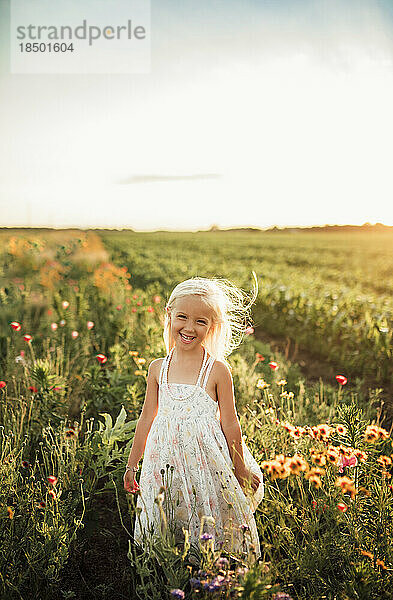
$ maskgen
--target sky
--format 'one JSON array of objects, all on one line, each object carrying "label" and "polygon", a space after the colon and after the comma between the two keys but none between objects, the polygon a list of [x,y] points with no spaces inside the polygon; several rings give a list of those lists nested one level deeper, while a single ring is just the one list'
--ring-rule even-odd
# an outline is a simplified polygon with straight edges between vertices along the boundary
[{"label": "sky", "polygon": [[[389,0],[151,0],[151,68],[146,74],[11,74],[9,60],[9,0],[0,0],[0,226],[27,226],[132,228],[137,231],[161,229],[182,230],[208,229],[211,225],[269,227],[375,223],[393,224],[393,179],[391,175],[393,122],[393,3]],[[79,0],[86,9],[95,4],[89,0]]]}]

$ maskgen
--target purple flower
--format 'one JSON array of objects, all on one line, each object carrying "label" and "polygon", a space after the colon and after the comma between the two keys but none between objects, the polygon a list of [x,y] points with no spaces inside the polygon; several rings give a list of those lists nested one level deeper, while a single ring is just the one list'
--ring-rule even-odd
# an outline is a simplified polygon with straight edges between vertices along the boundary
[{"label": "purple flower", "polygon": [[293,600],[291,596],[288,594],[284,592],[277,592],[272,598],[272,600]]},{"label": "purple flower", "polygon": [[213,537],[212,535],[208,533],[204,533],[204,535],[203,533],[200,539],[203,541],[206,541],[212,539]]},{"label": "purple flower", "polygon": [[201,589],[202,586],[201,583],[200,579],[194,577],[189,580],[190,584],[193,589]]},{"label": "purple flower", "polygon": [[225,569],[229,566],[229,562],[227,558],[223,557],[219,557],[221,558],[217,559],[216,564],[218,568]]},{"label": "purple flower", "polygon": [[180,589],[173,589],[169,592],[171,593],[171,597],[177,600],[184,600],[185,596],[184,591],[183,591]]}]

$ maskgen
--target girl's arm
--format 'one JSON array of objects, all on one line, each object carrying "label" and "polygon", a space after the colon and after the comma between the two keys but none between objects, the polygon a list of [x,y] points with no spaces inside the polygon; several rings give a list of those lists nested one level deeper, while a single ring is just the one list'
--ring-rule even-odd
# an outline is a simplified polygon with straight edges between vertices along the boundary
[{"label": "girl's arm", "polygon": [[217,369],[217,390],[220,413],[221,428],[226,439],[234,468],[234,474],[240,484],[246,492],[251,491],[256,491],[260,483],[260,478],[255,474],[248,470],[244,462],[242,443],[242,433],[235,406],[234,392],[232,376],[227,366],[222,361],[216,361]]},{"label": "girl's arm", "polygon": [[247,470],[244,461],[242,446],[242,435],[240,425],[236,411],[232,376],[227,366],[220,361],[216,361],[217,385],[217,392],[220,411],[220,416],[221,428],[226,439],[234,468],[236,477],[245,475]]},{"label": "girl's arm", "polygon": [[160,359],[156,359],[150,363],[148,371],[147,382],[144,404],[140,415],[138,419],[133,442],[127,463],[131,467],[136,466],[143,454],[146,445],[147,437],[158,410],[158,384],[156,374],[157,367]]}]

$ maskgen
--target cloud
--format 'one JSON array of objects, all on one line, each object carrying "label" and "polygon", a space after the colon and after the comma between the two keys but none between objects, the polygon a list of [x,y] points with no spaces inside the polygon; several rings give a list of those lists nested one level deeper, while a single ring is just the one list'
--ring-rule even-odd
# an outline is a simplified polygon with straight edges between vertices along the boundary
[{"label": "cloud", "polygon": [[156,183],[176,181],[190,181],[210,179],[217,179],[221,177],[221,174],[211,173],[200,173],[202,174],[178,175],[156,175],[152,174],[138,175],[133,176],[125,180],[118,182],[123,185],[135,184],[140,183]]}]

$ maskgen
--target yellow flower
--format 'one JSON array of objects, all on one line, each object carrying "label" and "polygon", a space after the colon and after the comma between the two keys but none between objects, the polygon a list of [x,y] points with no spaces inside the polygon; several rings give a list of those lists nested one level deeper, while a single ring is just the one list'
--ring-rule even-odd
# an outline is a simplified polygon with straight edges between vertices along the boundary
[{"label": "yellow flower", "polygon": [[129,351],[129,355],[132,356],[138,356],[139,352],[137,351]]},{"label": "yellow flower", "polygon": [[14,512],[12,508],[11,507],[7,507],[7,510],[9,518],[10,519],[12,520],[14,515]]},{"label": "yellow flower", "polygon": [[258,379],[256,386],[256,387],[260,389],[264,389],[270,387],[270,384],[269,384],[263,380],[265,379]]},{"label": "yellow flower", "polygon": [[277,385],[282,386],[287,385],[287,381],[284,379],[282,379],[278,381],[277,384]]}]

